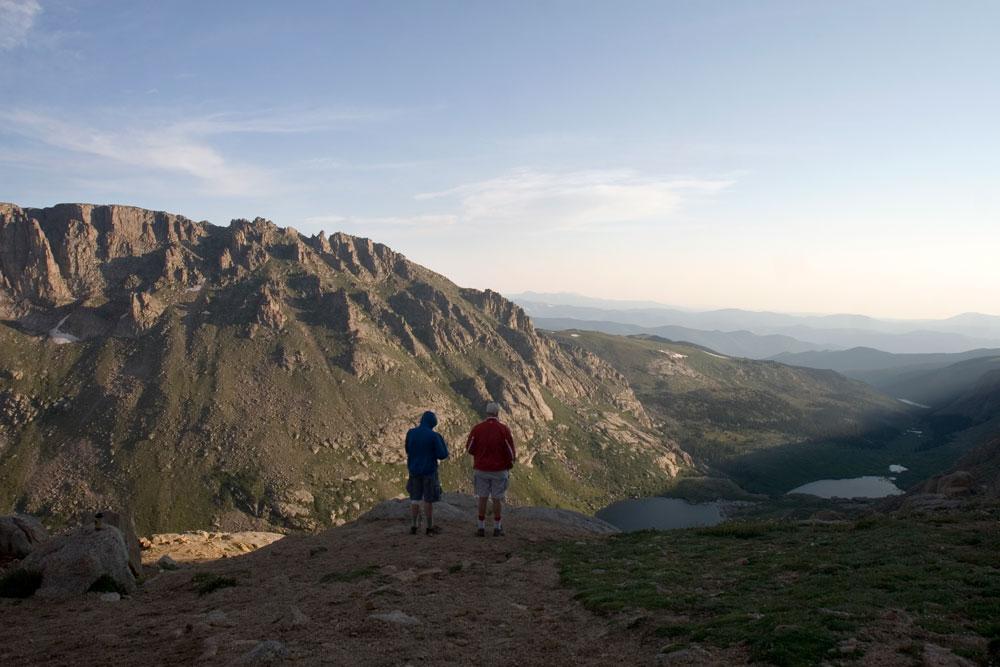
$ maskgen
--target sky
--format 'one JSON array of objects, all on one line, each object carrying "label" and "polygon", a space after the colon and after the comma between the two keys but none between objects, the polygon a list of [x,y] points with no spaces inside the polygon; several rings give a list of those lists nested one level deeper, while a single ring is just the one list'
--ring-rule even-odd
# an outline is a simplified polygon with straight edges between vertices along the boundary
[{"label": "sky", "polygon": [[339,2],[0,0],[0,200],[31,207],[73,202],[133,204],[224,225],[234,218],[262,216],[305,233],[341,231],[373,238],[463,285],[509,293],[566,291],[606,298],[652,300],[677,306],[821,313],[847,312],[894,318],[935,318],[970,311],[1000,314],[1000,39],[1000,2],[986,1],[703,1]]}]

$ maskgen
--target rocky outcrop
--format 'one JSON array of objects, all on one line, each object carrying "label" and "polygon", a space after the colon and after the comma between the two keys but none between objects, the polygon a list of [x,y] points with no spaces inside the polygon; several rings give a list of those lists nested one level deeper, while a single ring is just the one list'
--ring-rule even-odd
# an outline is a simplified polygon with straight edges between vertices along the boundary
[{"label": "rocky outcrop", "polygon": [[70,302],[73,297],[61,273],[50,245],[38,221],[26,215],[20,208],[0,204],[0,273],[3,277],[4,286],[10,291],[9,296],[13,302],[21,301],[23,307],[33,305],[44,307],[58,306]]},{"label": "rocky outcrop", "polygon": [[51,208],[41,209],[27,209],[28,214],[40,221],[48,235],[59,239],[61,230],[71,228],[75,225],[84,225],[93,228],[95,241],[94,255],[103,261],[126,257],[142,256],[157,251],[171,244],[192,243],[205,234],[205,224],[193,222],[185,217],[167,213],[128,206],[104,206],[85,204],[62,204]]},{"label": "rocky outcrop", "polygon": [[48,538],[48,532],[40,522],[33,517],[21,515],[0,517],[0,561],[7,559],[22,559],[29,555],[37,546]]},{"label": "rocky outcrop", "polygon": [[163,288],[178,287],[187,287],[199,284],[204,280],[204,275],[199,267],[200,261],[196,255],[179,243],[172,243],[163,250],[162,265],[156,285]]},{"label": "rocky outcrop", "polygon": [[485,313],[506,327],[518,331],[533,333],[534,329],[528,316],[521,307],[508,300],[498,293],[489,289],[481,291],[472,289],[462,289],[460,292],[462,297],[475,305]]},{"label": "rocky outcrop", "polygon": [[[113,526],[121,532],[128,551],[129,566],[134,575],[138,577],[142,574],[142,552],[140,543],[137,536],[134,520],[127,514],[108,509],[100,510],[101,517],[100,522],[102,526]],[[86,526],[95,525],[97,513],[84,513],[81,517],[81,525]]]},{"label": "rocky outcrop", "polygon": [[[618,533],[621,531],[611,524],[598,518],[567,510],[530,506],[521,507],[511,506],[505,508],[505,517],[513,523],[520,522],[544,523],[582,535],[605,535]],[[435,504],[434,515],[437,521],[469,522],[476,514],[476,499],[472,496],[460,493],[445,493],[441,502]],[[396,521],[406,518],[409,514],[409,502],[404,500],[389,500],[378,504],[359,518],[359,522]]]},{"label": "rocky outcrop", "polygon": [[115,260],[151,257],[159,253],[173,255],[160,260],[161,266],[151,265],[143,269],[150,281],[155,280],[155,273],[164,273],[178,264],[179,247],[197,242],[206,232],[205,224],[193,222],[181,216],[124,206],[98,206],[83,204],[64,204],[44,209],[24,209],[8,204],[0,204],[0,244],[11,256],[0,261],[6,275],[21,275],[12,271],[20,257],[30,271],[26,276],[30,289],[23,285],[19,297],[38,303],[66,303],[75,299],[85,299],[117,286],[126,276],[112,264]]},{"label": "rocky outcrop", "polygon": [[233,220],[228,229],[229,235],[228,244],[222,253],[222,257],[219,262],[220,266],[228,264],[237,274],[251,272],[263,265],[267,261],[269,256],[266,249],[271,246],[278,230],[273,223],[262,218],[256,218],[252,222],[244,219]]},{"label": "rocky outcrop", "polygon": [[129,309],[119,322],[118,328],[116,333],[121,336],[137,336],[151,329],[165,310],[165,305],[158,300],[154,295],[148,292],[136,292],[131,295],[129,303]]},{"label": "rocky outcrop", "polygon": [[156,534],[140,541],[143,546],[143,560],[149,565],[155,564],[162,569],[171,569],[188,563],[240,556],[258,550],[284,538],[284,534],[279,533],[250,531],[227,533],[198,530],[185,533],[172,533]]},{"label": "rocky outcrop", "polygon": [[37,598],[61,599],[83,594],[102,579],[112,582],[121,592],[130,593],[136,589],[136,581],[129,566],[129,553],[122,532],[112,526],[106,526],[99,531],[90,526],[84,526],[68,533],[51,538],[38,546],[19,565],[20,570],[41,573],[41,587],[34,593]]},{"label": "rocky outcrop", "polygon": [[7,426],[13,429],[18,429],[32,422],[40,414],[40,409],[30,397],[13,391],[0,391],[0,426]]},{"label": "rocky outcrop", "polygon": [[972,474],[967,471],[960,470],[945,475],[933,478],[927,481],[921,489],[923,493],[938,494],[949,497],[965,496],[972,495],[975,491],[976,481]]},{"label": "rocky outcrop", "polygon": [[280,286],[270,282],[263,285],[258,294],[258,301],[255,319],[256,324],[271,330],[281,330],[287,322],[287,317],[283,311]]},{"label": "rocky outcrop", "polygon": [[382,244],[376,243],[369,239],[351,236],[339,232],[331,235],[322,246],[329,246],[328,260],[337,270],[346,271],[366,282],[376,282],[385,279],[391,275],[397,275],[406,279],[411,275],[403,257]]}]

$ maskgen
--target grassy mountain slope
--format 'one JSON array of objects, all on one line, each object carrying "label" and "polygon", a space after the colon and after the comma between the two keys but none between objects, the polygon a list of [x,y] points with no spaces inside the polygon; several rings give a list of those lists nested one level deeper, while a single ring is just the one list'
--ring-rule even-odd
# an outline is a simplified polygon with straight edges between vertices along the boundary
[{"label": "grassy mountain slope", "polygon": [[1000,655],[1000,588],[996,576],[996,553],[1000,548],[999,511],[995,505],[927,516],[879,515],[838,522],[749,521],[724,524],[710,528],[663,532],[646,531],[615,536],[595,544],[561,543],[551,548],[559,559],[561,578],[587,607],[599,613],[619,617],[633,633],[659,645],[663,654],[674,656],[680,664],[868,665],[993,664]]},{"label": "grassy mountain slope", "polygon": [[772,360],[797,366],[830,369],[865,382],[888,394],[936,407],[940,407],[972,387],[983,374],[1000,366],[1000,350],[986,348],[951,354],[895,354],[869,348],[855,348],[841,351],[818,351],[775,355]]},{"label": "grassy mountain slope", "polygon": [[850,461],[858,451],[881,448],[913,419],[911,409],[859,382],[830,371],[792,367],[777,363],[725,357],[698,346],[642,336],[623,337],[591,332],[573,331],[556,334],[566,342],[584,347],[603,358],[628,378],[639,399],[653,417],[664,422],[664,429],[697,459],[732,476],[736,481],[751,491],[781,493],[807,481],[825,476],[822,466],[814,465],[818,451],[827,453],[823,463]]},{"label": "grassy mountain slope", "polygon": [[773,356],[771,360],[790,365],[834,370],[850,377],[865,379],[864,373],[894,370],[930,370],[943,367],[966,360],[996,355],[1000,350],[985,348],[958,353],[926,353],[905,354],[893,353],[868,347],[856,347],[846,350],[817,350],[794,353],[784,353]]},{"label": "grassy mountain slope", "polygon": [[468,465],[459,445],[488,399],[498,399],[523,449],[513,492],[522,501],[594,509],[616,496],[659,489],[688,459],[674,444],[659,435],[622,375],[595,356],[536,332],[524,312],[495,293],[464,289],[381,245],[344,235],[306,237],[261,219],[234,221],[227,229],[138,208],[65,205],[45,210],[0,208],[0,293],[6,321],[0,328],[0,509],[63,516],[104,504],[130,506],[142,530],[174,530],[212,525],[309,527],[348,520],[378,500],[403,490],[402,437],[424,409],[435,409],[455,456],[441,468],[446,488],[467,485]]},{"label": "grassy mountain slope", "polygon": [[964,394],[975,390],[980,381],[992,372],[1000,370],[1000,354],[994,354],[966,360],[946,366],[927,370],[915,369],[885,377],[876,378],[871,382],[887,393],[936,408],[941,408],[958,399]]}]

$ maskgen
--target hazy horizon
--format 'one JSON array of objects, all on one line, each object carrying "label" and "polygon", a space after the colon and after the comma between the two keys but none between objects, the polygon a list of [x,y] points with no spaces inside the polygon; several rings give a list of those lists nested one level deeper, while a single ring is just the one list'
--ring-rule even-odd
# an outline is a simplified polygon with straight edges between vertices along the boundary
[{"label": "hazy horizon", "polygon": [[941,319],[968,312],[997,313],[1000,143],[994,120],[1000,113],[1000,51],[993,34],[1000,5],[977,1],[958,8],[934,2],[752,3],[630,2],[622,4],[551,2],[506,5],[329,3],[212,5],[39,0],[0,0],[0,84],[17,94],[0,102],[0,200],[33,207],[71,201],[127,204],[170,211],[224,225],[232,218],[263,216],[306,233],[340,230],[373,238],[463,285],[504,292],[571,292],[609,299],[653,301],[693,309],[736,308],[784,313],[859,314],[886,319]]},{"label": "hazy horizon", "polygon": [[770,313],[801,317],[858,316],[887,321],[898,321],[902,322],[928,320],[943,320],[966,315],[979,315],[989,317],[1000,317],[999,313],[977,312],[971,311],[957,312],[938,318],[894,318],[858,312],[828,312],[786,311],[744,308],[738,305],[685,305],[681,303],[667,303],[651,300],[620,299],[611,297],[604,297],[567,291],[551,292],[536,290],[525,290],[521,292],[513,291],[506,291],[502,293],[509,298],[519,298],[525,295],[533,294],[542,296],[553,295],[591,299],[598,301],[619,302],[623,304],[642,303],[649,305],[638,306],[632,305],[628,308],[655,308],[674,309],[695,312],[705,312],[731,310],[741,310],[758,313]]}]

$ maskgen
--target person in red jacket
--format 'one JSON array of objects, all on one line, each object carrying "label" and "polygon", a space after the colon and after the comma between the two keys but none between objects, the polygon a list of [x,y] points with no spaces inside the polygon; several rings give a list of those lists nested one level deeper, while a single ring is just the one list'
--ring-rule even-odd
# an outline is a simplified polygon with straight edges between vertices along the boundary
[{"label": "person in red jacket", "polygon": [[487,418],[475,426],[469,434],[466,446],[467,452],[473,456],[474,473],[473,478],[475,493],[478,498],[478,526],[476,534],[480,537],[485,536],[485,519],[487,499],[492,497],[494,520],[494,537],[504,536],[501,520],[501,511],[509,480],[509,472],[516,459],[516,451],[510,429],[498,419],[499,405],[491,401],[486,407]]}]

